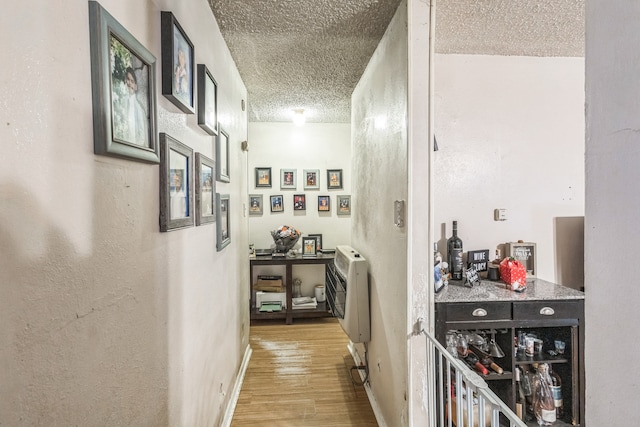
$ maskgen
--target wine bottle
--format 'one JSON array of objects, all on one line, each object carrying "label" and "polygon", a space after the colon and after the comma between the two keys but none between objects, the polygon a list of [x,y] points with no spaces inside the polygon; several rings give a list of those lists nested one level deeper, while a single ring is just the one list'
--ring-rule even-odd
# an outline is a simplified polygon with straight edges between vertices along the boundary
[{"label": "wine bottle", "polygon": [[472,350],[467,350],[467,352],[465,356],[464,357],[465,362],[472,368],[484,375],[488,375],[489,372],[485,366],[481,364],[479,359]]},{"label": "wine bottle", "polygon": [[552,370],[551,365],[549,365],[548,371],[551,381],[551,389],[553,397],[556,410],[556,418],[561,418],[563,414],[563,403],[561,386],[562,384],[560,377],[557,373]]},{"label": "wine bottle", "polygon": [[525,420],[526,406],[524,392],[522,388],[521,379],[521,372],[519,367],[516,367],[515,373],[516,385],[516,397],[515,410],[516,414],[521,420]]},{"label": "wine bottle", "polygon": [[463,276],[463,261],[462,257],[463,253],[463,245],[462,241],[458,236],[457,221],[453,221],[452,236],[447,241],[447,258],[449,263],[451,275],[453,280],[462,280]]},{"label": "wine bottle", "polygon": [[556,410],[551,388],[551,379],[548,373],[548,365],[545,363],[541,363],[538,367],[538,371],[534,378],[534,389],[533,410],[539,425],[552,425],[556,420]]}]

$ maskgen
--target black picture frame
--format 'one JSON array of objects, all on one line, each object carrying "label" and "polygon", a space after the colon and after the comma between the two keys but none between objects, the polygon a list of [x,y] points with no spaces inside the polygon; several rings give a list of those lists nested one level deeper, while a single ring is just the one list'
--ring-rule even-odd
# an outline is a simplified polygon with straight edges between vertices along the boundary
[{"label": "black picture frame", "polygon": [[306,195],[304,194],[294,194],[293,197],[293,210],[296,211],[305,211],[306,209]]},{"label": "black picture frame", "polygon": [[157,132],[156,65],[156,58],[98,3],[94,1],[89,1],[89,16],[94,152],[96,154],[116,157],[156,164],[160,162],[160,149]]},{"label": "black picture frame", "polygon": [[316,252],[321,252],[323,247],[322,238],[322,234],[308,234],[308,237],[312,237],[316,239]]},{"label": "black picture frame", "polygon": [[161,148],[160,155],[160,231],[165,232],[194,226],[193,201],[193,150],[189,147],[165,133],[160,133],[160,144]]},{"label": "black picture frame", "polygon": [[230,168],[229,145],[229,135],[223,128],[218,125],[218,134],[216,137],[216,152],[217,170],[216,179],[221,182],[230,182]]},{"label": "black picture frame", "polygon": [[195,96],[194,85],[195,59],[194,46],[172,12],[161,11],[161,42],[162,64],[162,94],[184,113],[195,114]]},{"label": "black picture frame", "polygon": [[343,174],[342,169],[327,169],[327,189],[331,190],[332,189],[343,189]]},{"label": "black picture frame", "polygon": [[213,76],[204,64],[197,64],[197,99],[198,109],[197,113],[198,121],[198,125],[209,134],[214,136],[218,135],[218,111],[217,94],[218,90],[217,83]]},{"label": "black picture frame", "polygon": [[324,196],[318,196],[318,211],[321,212],[330,212],[330,196],[326,195],[322,195]]},{"label": "black picture frame", "polygon": [[249,194],[249,215],[263,215],[263,194]]},{"label": "black picture frame", "polygon": [[196,226],[212,223],[216,221],[215,190],[215,162],[211,159],[198,152],[195,155],[195,198]]},{"label": "black picture frame", "polygon": [[317,238],[309,236],[303,236],[302,239],[302,257],[317,257]]},{"label": "black picture frame", "polygon": [[272,188],[272,178],[271,167],[255,167],[255,188]]},{"label": "black picture frame", "polygon": [[284,200],[283,195],[271,195],[270,198],[270,202],[271,212],[284,212]]},{"label": "black picture frame", "polygon": [[230,217],[231,219],[230,210],[230,198],[229,194],[224,194],[216,193],[216,205],[217,209],[216,213],[217,217],[216,224],[216,237],[217,235],[216,247],[217,251],[220,251],[230,244]]},{"label": "black picture frame", "polygon": [[340,215],[350,215],[351,213],[351,196],[349,195],[338,195],[337,198],[337,214]]}]

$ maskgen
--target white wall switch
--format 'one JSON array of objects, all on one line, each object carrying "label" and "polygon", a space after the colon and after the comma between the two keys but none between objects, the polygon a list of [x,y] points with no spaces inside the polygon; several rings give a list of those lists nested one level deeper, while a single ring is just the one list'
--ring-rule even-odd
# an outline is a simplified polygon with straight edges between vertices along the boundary
[{"label": "white wall switch", "polygon": [[501,209],[495,209],[494,212],[494,220],[497,221],[503,221],[507,220],[507,218],[506,209]]}]

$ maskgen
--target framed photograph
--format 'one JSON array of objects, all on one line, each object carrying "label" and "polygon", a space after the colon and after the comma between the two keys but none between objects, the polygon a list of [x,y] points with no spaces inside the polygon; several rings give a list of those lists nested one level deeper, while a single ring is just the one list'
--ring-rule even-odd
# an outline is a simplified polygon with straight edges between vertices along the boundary
[{"label": "framed photograph", "polygon": [[199,153],[195,153],[195,210],[196,214],[195,218],[197,226],[215,222],[215,200],[214,196],[215,192],[215,164],[213,160]]},{"label": "framed photograph", "polygon": [[210,135],[218,135],[217,92],[217,83],[208,69],[204,64],[197,64],[197,83],[198,125]]},{"label": "framed photograph", "polygon": [[216,220],[217,241],[216,245],[217,251],[220,251],[230,244],[230,215],[229,211],[230,203],[230,198],[228,194],[223,195],[216,193],[217,222]]},{"label": "framed photograph", "polygon": [[249,195],[249,214],[252,215],[262,215],[263,213],[263,195],[261,194],[251,194],[253,195]]},{"label": "framed photograph", "polygon": [[316,238],[307,236],[302,238],[302,247],[303,251],[302,256],[305,257],[313,257],[317,256],[317,245]]},{"label": "framed photograph", "polygon": [[104,9],[96,1],[90,1],[89,6],[92,96],[93,112],[94,153],[156,164],[160,162],[160,150],[157,133],[156,86],[156,58]]},{"label": "framed photograph", "polygon": [[216,150],[217,172],[216,177],[219,182],[230,182],[229,171],[229,135],[225,130],[218,126],[218,134],[216,138]]},{"label": "framed photograph", "polygon": [[350,195],[338,195],[337,198],[337,214],[340,215],[350,215],[351,213],[351,199]]},{"label": "framed photograph", "polygon": [[322,234],[309,234],[308,237],[311,237],[316,239],[316,252],[321,252],[322,250]]},{"label": "framed photograph", "polygon": [[284,207],[283,196],[281,195],[272,195],[271,197],[270,195],[271,208],[271,212],[282,212],[284,211]]},{"label": "framed photograph", "polygon": [[297,178],[296,169],[281,169],[280,184],[280,189],[297,189]]},{"label": "framed photograph", "polygon": [[320,189],[319,176],[319,169],[306,169],[303,171],[304,179],[304,189]]},{"label": "framed photograph", "polygon": [[161,11],[161,41],[162,63],[162,94],[184,113],[195,114],[194,71],[194,47],[184,31],[172,13],[167,11]]},{"label": "framed photograph", "polygon": [[318,196],[318,211],[323,212],[329,212],[330,210],[330,196]]},{"label": "framed photograph", "polygon": [[193,150],[165,133],[160,133],[160,211],[160,231],[164,232],[193,226],[194,222],[192,204],[193,172]]},{"label": "framed photograph", "polygon": [[327,169],[327,189],[343,189],[342,178],[342,169]]},{"label": "framed photograph", "polygon": [[266,187],[270,188],[272,186],[271,181],[271,167],[255,167],[255,187],[257,188],[262,187]]},{"label": "framed photograph", "polygon": [[306,196],[303,194],[297,194],[293,196],[293,201],[294,211],[302,211],[306,210]]}]

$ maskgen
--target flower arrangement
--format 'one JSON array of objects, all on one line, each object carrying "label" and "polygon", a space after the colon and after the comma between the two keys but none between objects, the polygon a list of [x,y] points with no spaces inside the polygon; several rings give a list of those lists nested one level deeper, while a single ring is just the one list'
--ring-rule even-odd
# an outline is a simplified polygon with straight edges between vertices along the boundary
[{"label": "flower arrangement", "polygon": [[301,232],[290,226],[283,225],[277,229],[271,232],[274,242],[276,246],[275,250],[276,252],[285,253],[292,249],[295,245],[301,236]]}]

